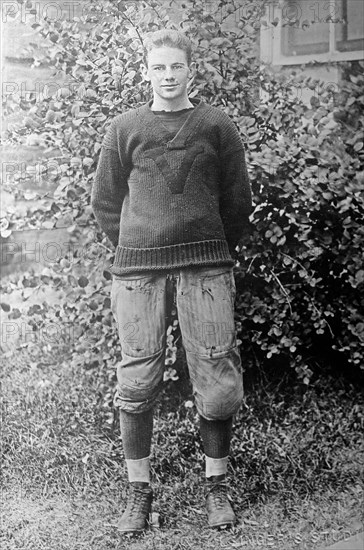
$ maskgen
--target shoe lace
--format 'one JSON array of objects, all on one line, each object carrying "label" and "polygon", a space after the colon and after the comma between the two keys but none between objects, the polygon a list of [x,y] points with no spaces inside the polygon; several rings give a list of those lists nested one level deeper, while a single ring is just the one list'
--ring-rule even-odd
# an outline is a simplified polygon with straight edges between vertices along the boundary
[{"label": "shoe lace", "polygon": [[213,483],[209,489],[208,493],[213,501],[214,505],[218,508],[222,508],[225,506],[227,499],[227,489],[225,484],[220,482],[220,483]]},{"label": "shoe lace", "polygon": [[138,516],[139,514],[146,515],[149,513],[149,493],[144,490],[137,487],[133,487],[131,491],[128,499],[127,508],[128,513],[132,516]]}]

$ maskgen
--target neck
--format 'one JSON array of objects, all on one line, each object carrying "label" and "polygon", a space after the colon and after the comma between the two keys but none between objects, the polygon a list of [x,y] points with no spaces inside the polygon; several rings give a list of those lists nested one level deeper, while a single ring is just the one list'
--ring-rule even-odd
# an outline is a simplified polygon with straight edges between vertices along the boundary
[{"label": "neck", "polygon": [[187,96],[170,101],[171,100],[166,100],[155,95],[153,99],[153,102],[151,106],[151,110],[156,111],[163,111],[161,110],[170,111],[176,111],[193,107],[193,105]]}]

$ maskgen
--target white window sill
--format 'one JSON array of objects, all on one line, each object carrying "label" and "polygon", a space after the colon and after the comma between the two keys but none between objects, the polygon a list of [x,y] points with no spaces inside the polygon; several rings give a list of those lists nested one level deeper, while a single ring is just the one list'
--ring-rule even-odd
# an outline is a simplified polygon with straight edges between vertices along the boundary
[{"label": "white window sill", "polygon": [[282,54],[273,54],[271,61],[272,65],[299,65],[304,64],[338,62],[360,60],[364,59],[364,51],[341,52],[336,51],[330,52],[315,54],[315,53],[303,55],[291,56],[286,56]]}]

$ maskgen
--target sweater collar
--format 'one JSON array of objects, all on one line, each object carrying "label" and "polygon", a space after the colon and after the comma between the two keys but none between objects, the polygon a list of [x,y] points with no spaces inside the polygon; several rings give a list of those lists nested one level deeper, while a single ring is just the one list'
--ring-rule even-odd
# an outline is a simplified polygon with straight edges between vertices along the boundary
[{"label": "sweater collar", "polygon": [[151,109],[152,101],[149,102],[140,108],[140,112],[144,118],[145,130],[155,139],[164,143],[168,149],[176,149],[185,148],[188,139],[192,132],[194,132],[204,119],[204,112],[207,106],[201,99],[190,98],[191,103],[195,106],[181,128],[173,139],[169,139],[170,135],[165,127],[158,117],[156,117]]}]

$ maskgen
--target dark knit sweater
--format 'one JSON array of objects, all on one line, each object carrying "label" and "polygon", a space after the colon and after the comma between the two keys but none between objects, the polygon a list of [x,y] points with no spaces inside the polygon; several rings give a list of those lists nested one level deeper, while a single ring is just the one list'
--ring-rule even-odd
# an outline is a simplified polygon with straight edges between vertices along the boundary
[{"label": "dark knit sweater", "polygon": [[150,103],[116,117],[112,122],[104,139],[92,192],[91,204],[100,226],[116,247],[116,253],[112,271],[115,275],[135,271],[167,269],[180,267],[233,264],[229,251],[233,250],[242,234],[251,208],[251,192],[245,162],[243,145],[237,129],[229,117],[219,109],[198,100],[190,100],[196,105],[181,128],[174,137],[151,110]]},{"label": "dark knit sweater", "polygon": [[163,124],[170,133],[172,140],[181,128],[187,119],[191,112],[193,108],[189,108],[176,111],[152,111],[154,115],[158,117]]}]

